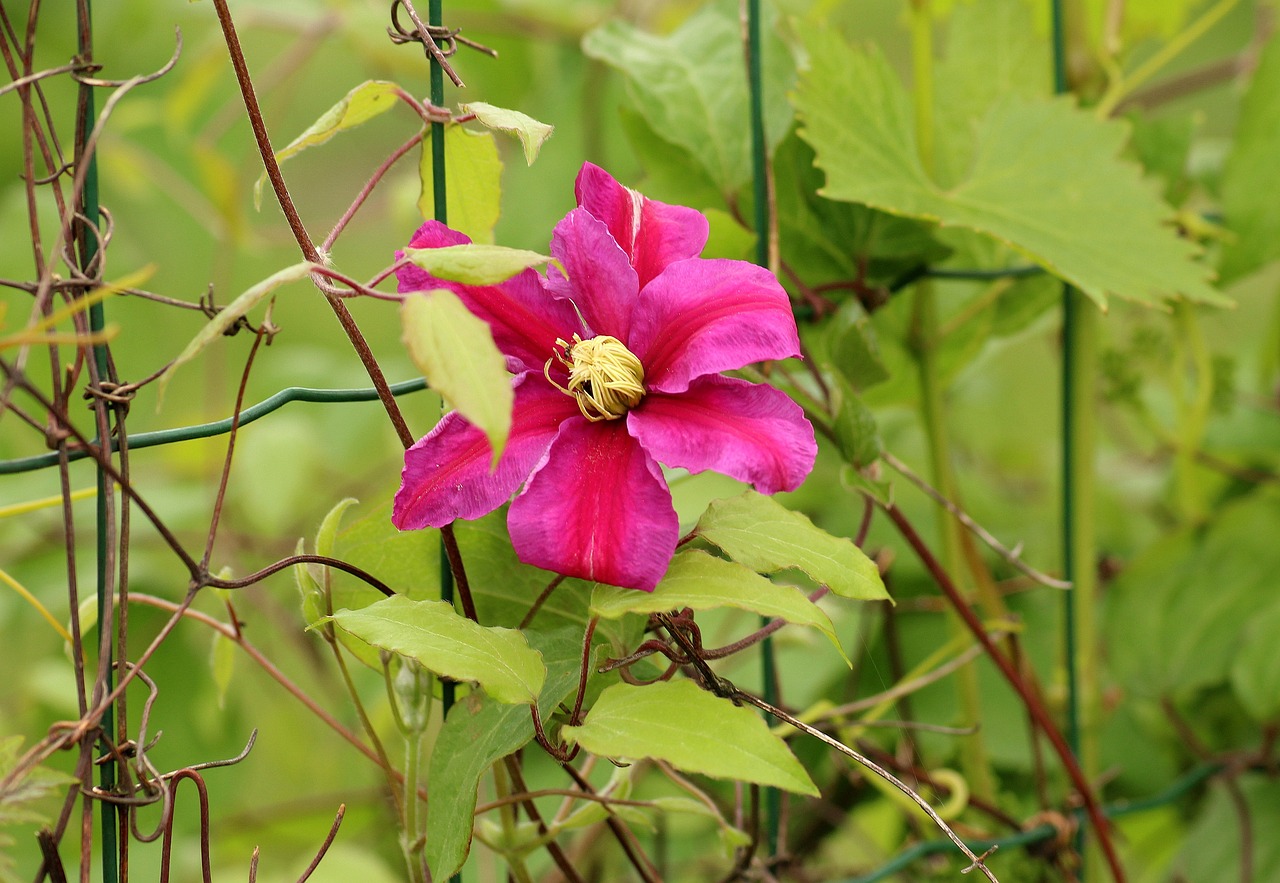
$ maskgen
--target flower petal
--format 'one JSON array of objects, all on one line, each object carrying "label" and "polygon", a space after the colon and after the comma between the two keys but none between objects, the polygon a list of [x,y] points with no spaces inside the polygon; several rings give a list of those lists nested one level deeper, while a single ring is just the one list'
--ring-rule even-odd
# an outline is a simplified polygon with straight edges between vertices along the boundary
[{"label": "flower petal", "polygon": [[585,163],[574,186],[578,204],[604,223],[637,270],[641,289],[671,263],[700,255],[708,237],[708,222],[703,214],[693,209],[652,200],[622,185],[600,167]]},{"label": "flower petal", "polygon": [[654,458],[667,465],[685,468],[694,473],[711,469],[750,483],[764,495],[797,488],[813,468],[817,451],[814,430],[800,407],[784,393],[773,387],[714,374],[694,380],[687,391],[676,395],[651,392],[627,417],[629,431]]},{"label": "flower petal", "polygon": [[609,335],[625,341],[630,332],[631,318],[639,293],[636,271],[605,225],[584,209],[573,210],[557,224],[552,238],[551,253],[566,267],[568,278],[554,265],[547,272],[548,289],[557,297],[571,300],[581,312],[591,334],[583,336]]},{"label": "flower petal", "polygon": [[[470,311],[488,324],[498,347],[507,358],[509,368],[515,373],[528,370],[539,371],[552,355],[555,339],[571,334],[580,324],[571,305],[553,297],[545,290],[542,277],[530,268],[496,286],[472,286],[437,278],[419,267],[409,265],[397,271],[398,289],[401,293],[442,288],[456,293]],[[416,231],[409,243],[412,248],[434,248],[470,243],[470,238],[435,221],[429,221]],[[403,257],[403,251],[397,251],[397,260]]]},{"label": "flower petal", "polygon": [[643,289],[633,320],[628,346],[644,365],[647,388],[672,394],[686,390],[693,378],[739,368],[760,360],[789,358],[800,354],[796,325],[786,293],[768,270],[743,261],[694,259],[674,263]]},{"label": "flower petal", "polygon": [[401,485],[394,498],[392,523],[401,530],[439,527],[458,518],[473,519],[492,511],[510,498],[544,455],[562,421],[579,413],[574,399],[549,386],[538,374],[526,373],[516,379],[513,422],[507,444],[495,470],[491,472],[492,450],[483,432],[452,411],[427,435],[406,450]]},{"label": "flower petal", "polygon": [[567,575],[651,592],[667,570],[679,537],[679,524],[668,489],[659,467],[628,433],[622,421],[589,422],[585,420],[567,420],[522,494],[511,505],[507,522],[514,547],[522,562]]}]

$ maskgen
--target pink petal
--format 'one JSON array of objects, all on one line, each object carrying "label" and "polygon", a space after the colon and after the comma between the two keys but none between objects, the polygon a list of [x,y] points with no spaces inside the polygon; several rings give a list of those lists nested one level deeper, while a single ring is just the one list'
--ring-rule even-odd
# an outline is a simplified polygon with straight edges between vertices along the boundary
[{"label": "pink petal", "polygon": [[[540,371],[552,355],[555,339],[569,337],[580,325],[572,306],[551,296],[545,289],[543,280],[536,271],[529,269],[496,286],[472,286],[440,279],[411,264],[397,271],[398,289],[401,293],[442,288],[456,293],[470,311],[489,325],[496,344],[508,360],[508,367],[516,373],[527,370]],[[470,238],[435,221],[427,221],[412,237],[408,246],[416,248],[433,248],[470,243]],[[397,251],[397,259],[403,257],[403,252]]]},{"label": "pink petal", "polygon": [[651,200],[619,183],[600,167],[586,162],[580,171],[574,188],[578,204],[604,223],[614,238],[628,255],[639,276],[641,289],[671,263],[700,255],[708,237],[708,223],[704,215],[693,209]]},{"label": "pink petal", "polygon": [[648,389],[671,393],[683,392],[694,378],[742,367],[761,360],[789,358],[800,354],[797,330],[786,293],[769,271],[744,261],[695,259],[674,263],[642,290],[627,345],[645,366],[645,383]]},{"label": "pink petal", "polygon": [[508,500],[530,474],[547,449],[564,419],[579,413],[575,400],[548,385],[538,374],[526,373],[516,379],[512,429],[496,470],[491,472],[492,450],[485,435],[455,412],[448,413],[430,433],[406,450],[401,485],[394,498],[392,522],[400,530],[440,527],[458,518],[474,519],[490,512]]},{"label": "pink petal", "polygon": [[556,225],[550,251],[566,267],[568,278],[554,266],[548,270],[547,286],[556,297],[569,299],[579,308],[589,327],[590,335],[610,335],[625,341],[630,331],[632,314],[640,291],[636,273],[625,254],[602,222],[582,208],[573,210]]},{"label": "pink petal", "polygon": [[525,490],[511,505],[508,522],[511,539],[522,562],[567,575],[651,592],[668,568],[680,533],[669,490],[658,466],[628,433],[622,420],[591,423],[585,420],[566,421]]},{"label": "pink petal", "polygon": [[694,473],[710,469],[754,485],[757,490],[766,494],[796,489],[813,468],[817,451],[814,430],[799,406],[777,388],[713,374],[693,381],[688,390],[677,395],[650,392],[627,416],[629,431],[654,458],[669,466],[683,467]]}]

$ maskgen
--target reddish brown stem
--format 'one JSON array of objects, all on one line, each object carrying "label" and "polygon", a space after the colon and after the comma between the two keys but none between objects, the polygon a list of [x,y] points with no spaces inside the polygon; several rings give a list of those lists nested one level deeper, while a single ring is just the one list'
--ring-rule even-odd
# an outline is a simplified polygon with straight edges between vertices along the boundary
[{"label": "reddish brown stem", "polygon": [[1019,696],[1052,745],[1080,796],[1116,883],[1122,883],[1126,878],[1110,836],[1106,820],[1091,786],[1052,718],[1035,692],[1026,684],[1013,665],[994,643],[947,573],[908,520],[895,505],[882,507],[919,558],[975,638]]}]

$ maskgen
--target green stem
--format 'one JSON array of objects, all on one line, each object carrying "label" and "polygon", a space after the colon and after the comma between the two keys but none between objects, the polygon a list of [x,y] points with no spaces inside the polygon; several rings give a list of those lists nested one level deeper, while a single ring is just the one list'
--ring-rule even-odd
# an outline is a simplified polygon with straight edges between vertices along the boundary
[{"label": "green stem", "polygon": [[[99,469],[97,474],[96,528],[97,538],[96,559],[97,615],[102,640],[98,663],[104,672],[103,692],[108,696],[113,690],[113,647],[116,628],[112,593],[110,544],[114,531],[113,484],[104,471]],[[80,206],[86,224],[77,224],[81,266],[87,274],[99,251],[98,229],[100,222],[99,186],[96,153],[85,154],[85,147],[95,124],[96,111],[93,88],[82,84],[79,91],[82,112],[77,120],[76,141],[76,162],[86,164]],[[105,883],[115,883],[119,876],[119,854],[116,806],[104,800],[101,804],[102,836],[102,878]],[[88,64],[93,57],[91,0],[83,0],[79,15],[78,48],[80,57]],[[93,344],[94,382],[100,382],[110,377],[110,361],[106,343]],[[104,793],[114,793],[117,783],[117,772],[115,763],[104,763],[99,768],[99,785]],[[92,334],[100,334],[106,326],[104,304],[99,300],[89,306],[89,327]],[[101,743],[102,754],[108,754],[108,741],[116,730],[114,706],[108,706],[101,719],[102,732],[107,736]],[[107,403],[98,400],[96,408],[100,436],[107,426]]]},{"label": "green stem", "polygon": [[[756,264],[766,268],[770,267],[772,224],[769,199],[768,158],[764,124],[762,70],[761,10],[759,0],[747,0],[747,42],[746,51],[747,73],[750,98],[753,176],[754,218],[757,237],[756,246]],[[782,807],[780,790],[767,787],[763,792],[765,833],[769,855],[776,855],[779,849],[780,827]],[[771,638],[765,638],[761,648],[763,695],[769,704],[779,704],[776,687],[777,681],[775,649]],[[767,625],[768,619],[761,617],[761,626]]]},{"label": "green stem", "polygon": [[418,807],[419,803],[418,792],[423,735],[419,729],[405,733],[406,759],[404,793],[404,849],[410,876],[411,883],[426,883],[421,856],[422,847],[419,841]]},{"label": "green stem", "polygon": [[913,90],[917,141],[920,159],[926,171],[932,173],[935,165],[934,134],[933,118],[934,106],[933,49],[933,25],[928,0],[911,0],[910,26],[912,53]]},{"label": "green stem", "polygon": [[[926,278],[917,282],[909,345],[916,358],[920,384],[921,414],[931,466],[932,483],[945,498],[954,499],[956,485],[950,459],[950,449],[945,420],[945,406],[937,353],[941,338],[937,314],[936,294],[932,281]],[[915,122],[920,160],[926,171],[932,175],[935,166],[934,125],[933,23],[928,0],[912,0],[910,16]],[[995,789],[984,739],[980,731],[962,741],[962,764],[972,792],[979,797],[992,798]],[[961,579],[964,561],[958,524],[944,508],[938,507],[943,566],[957,580]],[[978,727],[981,715],[977,672],[973,666],[966,666],[957,673],[957,686],[963,726]],[[956,615],[949,617],[953,636],[964,635],[964,625]]]},{"label": "green stem", "polygon": [[1123,98],[1163,68],[1223,18],[1238,4],[1239,0],[1220,0],[1198,19],[1170,40],[1153,55],[1142,63],[1131,73],[1112,82],[1094,110],[1103,119],[1111,115]]},{"label": "green stem", "polygon": [[1068,715],[1067,740],[1089,782],[1095,781],[1098,768],[1098,748],[1096,726],[1098,687],[1098,664],[1096,618],[1097,603],[1095,498],[1096,492],[1096,424],[1094,407],[1098,383],[1098,344],[1100,333],[1100,311],[1082,292],[1065,285],[1063,303],[1063,488],[1062,492],[1063,522],[1064,576],[1073,586],[1064,600],[1064,649],[1068,688]]},{"label": "green stem", "polygon": [[[921,414],[931,466],[931,482],[945,498],[954,500],[956,484],[950,458],[949,440],[945,423],[945,407],[937,357],[938,333],[936,293],[930,280],[922,280],[916,287],[914,312],[910,343],[917,362],[921,400]],[[994,796],[995,787],[983,737],[980,730],[962,741],[962,762],[972,793],[987,800]],[[964,563],[959,523],[940,505],[937,509],[941,540],[941,558],[946,571],[963,586]],[[957,673],[957,686],[961,708],[961,726],[977,727],[982,716],[976,668],[967,665]],[[963,623],[953,614],[949,618],[952,635],[958,637],[965,633]]]},{"label": "green stem", "polygon": [[1213,389],[1213,372],[1212,357],[1192,306],[1183,300],[1174,304],[1174,318],[1177,330],[1179,354],[1189,358],[1195,384],[1189,395],[1185,391],[1187,366],[1185,357],[1176,359],[1172,368],[1174,388],[1177,392],[1179,419],[1175,449],[1175,484],[1178,507],[1182,520],[1195,524],[1201,521],[1207,513],[1201,491],[1196,456],[1201,447],[1212,407]]}]

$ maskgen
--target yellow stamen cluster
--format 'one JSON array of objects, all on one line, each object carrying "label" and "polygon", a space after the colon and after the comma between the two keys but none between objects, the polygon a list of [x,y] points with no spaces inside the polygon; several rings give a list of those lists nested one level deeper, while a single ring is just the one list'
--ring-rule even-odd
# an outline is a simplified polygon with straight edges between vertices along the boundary
[{"label": "yellow stamen cluster", "polygon": [[544,374],[554,386],[575,398],[584,417],[591,422],[621,418],[643,398],[645,391],[643,384],[644,370],[640,361],[622,342],[612,336],[597,336],[584,341],[576,333],[571,343],[557,338],[554,358],[569,369],[568,387],[561,386],[550,377],[551,358],[544,365]]}]

